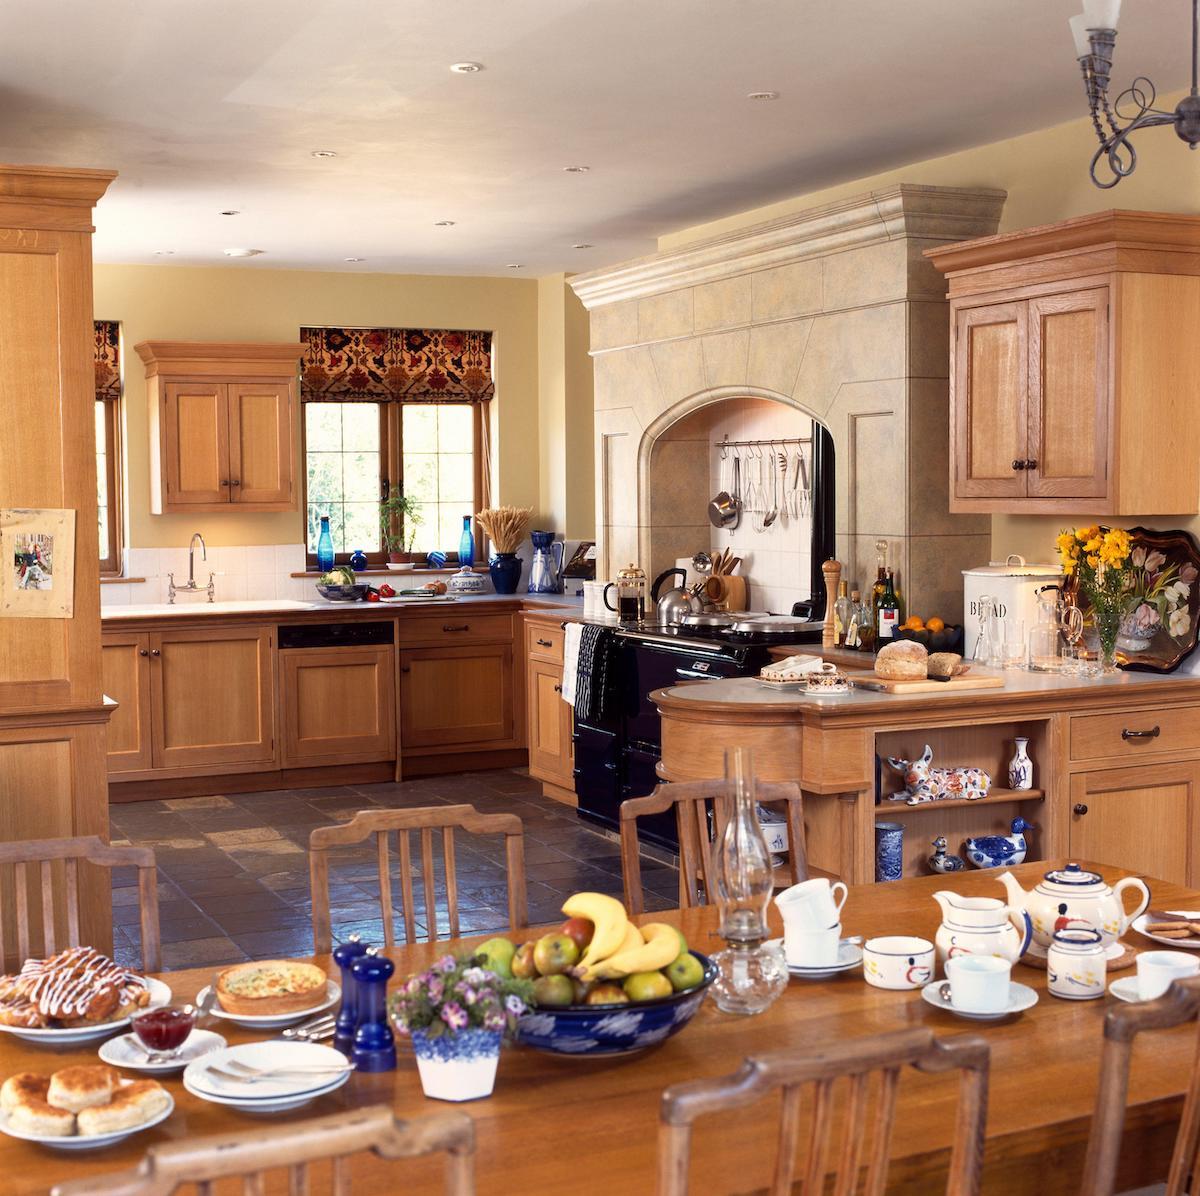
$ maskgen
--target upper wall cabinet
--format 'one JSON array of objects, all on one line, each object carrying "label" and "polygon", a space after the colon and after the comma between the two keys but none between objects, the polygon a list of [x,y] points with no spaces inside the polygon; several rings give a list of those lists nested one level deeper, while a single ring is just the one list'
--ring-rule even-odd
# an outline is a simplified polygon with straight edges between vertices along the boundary
[{"label": "upper wall cabinet", "polygon": [[294,509],[297,499],[297,363],[305,346],[298,344],[206,344],[186,342],[143,342],[134,347],[145,364],[148,387],[151,464],[151,509],[155,514],[233,511],[280,511]]},{"label": "upper wall cabinet", "polygon": [[1113,210],[1048,226],[935,248],[926,254],[948,277],[951,306],[950,371],[951,511],[1118,516],[1197,513],[1200,509],[1200,423],[1192,414],[1200,403],[1200,357],[1191,346],[1200,320],[1200,218]]}]

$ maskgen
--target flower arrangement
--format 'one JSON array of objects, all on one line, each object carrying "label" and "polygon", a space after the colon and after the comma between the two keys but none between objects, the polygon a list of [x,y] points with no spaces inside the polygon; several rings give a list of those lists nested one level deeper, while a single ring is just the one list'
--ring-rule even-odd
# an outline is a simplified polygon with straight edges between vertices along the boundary
[{"label": "flower arrangement", "polygon": [[411,976],[391,997],[391,1016],[401,1033],[433,1039],[474,1029],[512,1035],[519,1017],[534,1003],[530,981],[503,978],[484,967],[486,956],[469,954],[458,958],[448,954],[437,961],[428,970]]},{"label": "flower arrangement", "polygon": [[1064,572],[1077,577],[1082,591],[1089,599],[1101,649],[1101,672],[1115,671],[1115,651],[1122,620],[1128,608],[1132,581],[1128,564],[1133,550],[1131,535],[1124,529],[1093,525],[1062,532],[1057,538],[1056,543]]}]

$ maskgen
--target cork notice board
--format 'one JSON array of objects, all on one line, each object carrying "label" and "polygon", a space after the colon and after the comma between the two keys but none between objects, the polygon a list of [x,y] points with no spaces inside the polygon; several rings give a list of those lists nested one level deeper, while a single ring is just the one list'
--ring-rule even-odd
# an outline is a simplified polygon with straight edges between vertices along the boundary
[{"label": "cork notice board", "polygon": [[73,617],[73,599],[75,536],[75,511],[70,509],[32,509],[0,508],[0,617],[69,618]]}]

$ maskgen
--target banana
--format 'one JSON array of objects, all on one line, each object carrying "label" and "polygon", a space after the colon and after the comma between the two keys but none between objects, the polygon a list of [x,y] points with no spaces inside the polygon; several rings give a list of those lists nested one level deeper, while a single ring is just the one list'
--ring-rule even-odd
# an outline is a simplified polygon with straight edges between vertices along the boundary
[{"label": "banana", "polygon": [[594,966],[589,972],[589,979],[613,979],[641,972],[655,971],[667,966],[675,960],[680,953],[680,936],[675,928],[665,924],[650,923],[640,928],[645,940],[643,945],[628,949],[623,945],[622,949]]},{"label": "banana", "polygon": [[621,902],[608,895],[592,892],[583,892],[572,895],[563,905],[561,910],[569,917],[580,917],[591,921],[594,927],[593,938],[581,956],[579,966],[585,968],[607,958],[622,947],[628,922],[627,914]]},{"label": "banana", "polygon": [[[629,953],[644,946],[645,941],[638,927],[631,922],[627,922],[624,939],[612,956]],[[607,961],[601,960],[585,966],[580,978],[587,982],[600,978],[598,970],[606,967]]]}]

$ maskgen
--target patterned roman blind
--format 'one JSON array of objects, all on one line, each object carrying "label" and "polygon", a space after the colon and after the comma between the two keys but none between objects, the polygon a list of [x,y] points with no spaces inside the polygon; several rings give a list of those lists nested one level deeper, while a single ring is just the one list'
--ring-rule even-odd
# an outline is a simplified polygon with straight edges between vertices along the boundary
[{"label": "patterned roman blind", "polygon": [[95,384],[95,400],[100,401],[111,401],[119,399],[121,394],[120,353],[120,326],[118,321],[96,320],[94,324],[95,347],[94,352]]},{"label": "patterned roman blind", "polygon": [[306,348],[302,361],[301,394],[304,401],[360,401],[402,403],[439,402],[485,402],[495,395],[491,360],[492,334],[486,331],[434,330],[383,328],[306,328],[299,331]]}]

